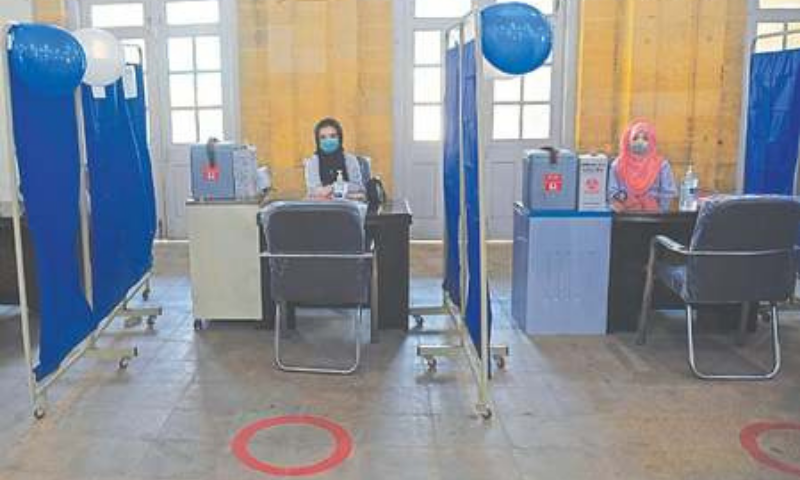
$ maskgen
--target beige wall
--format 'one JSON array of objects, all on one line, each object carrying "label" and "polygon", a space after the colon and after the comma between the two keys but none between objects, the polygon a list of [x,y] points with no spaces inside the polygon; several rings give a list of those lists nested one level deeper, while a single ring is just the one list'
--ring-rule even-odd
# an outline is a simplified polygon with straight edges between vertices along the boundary
[{"label": "beige wall", "polygon": [[313,152],[313,125],[324,116],[334,116],[342,122],[345,130],[345,145],[348,150],[372,156],[373,170],[389,180],[392,160],[392,0],[239,0],[239,26],[241,119],[243,138],[256,144],[261,155],[271,166],[279,193],[297,193],[303,190],[301,159]]},{"label": "beige wall", "polygon": [[582,149],[600,149],[616,152],[617,137],[632,118],[645,117],[654,122],[658,130],[661,150],[671,160],[680,176],[690,158],[699,170],[702,187],[729,191],[735,187],[739,137],[744,41],[747,19],[747,2],[743,0],[583,0],[579,47],[579,69],[576,128],[578,146]]}]

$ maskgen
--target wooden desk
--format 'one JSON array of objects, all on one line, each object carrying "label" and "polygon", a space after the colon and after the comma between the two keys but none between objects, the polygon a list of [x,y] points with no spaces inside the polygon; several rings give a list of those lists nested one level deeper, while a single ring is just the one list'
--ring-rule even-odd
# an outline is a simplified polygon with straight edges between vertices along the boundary
[{"label": "wooden desk", "polygon": [[[368,210],[365,221],[365,227],[368,238],[374,242],[375,260],[373,287],[375,296],[373,302],[374,311],[371,312],[371,326],[373,342],[378,338],[378,330],[393,329],[408,330],[410,257],[409,244],[412,213],[406,199],[398,199],[387,203],[375,210]],[[275,316],[275,305],[270,296],[270,278],[268,261],[262,258],[262,294],[263,316],[268,328],[272,328]],[[294,322],[293,311],[289,311],[287,321],[291,329]],[[265,250],[263,232],[261,228],[261,250]]]},{"label": "wooden desk", "polygon": [[[608,333],[624,331],[636,331],[645,281],[651,239],[658,235],[666,235],[686,245],[691,237],[696,218],[696,212],[674,212],[663,213],[615,213],[612,224],[611,257],[608,310]],[[653,309],[683,308],[682,300],[659,282],[655,283],[653,305]]]}]

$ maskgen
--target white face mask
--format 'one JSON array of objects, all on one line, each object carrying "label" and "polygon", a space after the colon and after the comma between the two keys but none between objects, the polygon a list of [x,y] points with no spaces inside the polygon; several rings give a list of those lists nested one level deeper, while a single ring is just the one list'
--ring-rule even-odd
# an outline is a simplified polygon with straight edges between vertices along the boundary
[{"label": "white face mask", "polygon": [[643,155],[647,153],[649,149],[649,143],[645,140],[635,140],[630,144],[631,152],[637,155]]}]

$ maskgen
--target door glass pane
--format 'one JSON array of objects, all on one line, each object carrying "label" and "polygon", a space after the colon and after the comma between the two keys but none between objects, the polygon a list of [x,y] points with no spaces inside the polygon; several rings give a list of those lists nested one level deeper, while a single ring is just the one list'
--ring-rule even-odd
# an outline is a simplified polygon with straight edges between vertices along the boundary
[{"label": "door glass pane", "polygon": [[[795,49],[800,48],[800,33],[795,33],[786,36],[786,49]],[[796,22],[791,22],[787,24],[787,31],[800,31],[800,23]]]},{"label": "door glass pane", "polygon": [[202,36],[195,38],[196,52],[196,68],[199,70],[221,70],[220,39],[216,36]]},{"label": "door glass pane", "polygon": [[499,140],[519,139],[520,112],[520,105],[495,105],[493,115],[493,138]]},{"label": "door glass pane", "polygon": [[439,102],[441,98],[441,71],[440,67],[418,67],[414,69],[414,102]]},{"label": "door glass pane", "polygon": [[223,114],[221,109],[213,109],[209,110],[198,110],[199,128],[199,137],[200,141],[207,141],[211,136],[221,140],[224,139],[223,122]]},{"label": "door glass pane", "polygon": [[441,137],[441,107],[438,105],[416,105],[413,111],[413,137],[415,141],[438,141]]},{"label": "door glass pane", "polygon": [[494,102],[516,102],[520,101],[521,93],[521,82],[520,77],[512,77],[514,78],[502,79],[495,79],[494,84]]},{"label": "door glass pane", "polygon": [[800,8],[800,0],[759,0],[759,7],[763,9],[771,9],[794,8]]},{"label": "door glass pane", "polygon": [[218,106],[222,105],[222,98],[221,73],[197,73],[197,106]]},{"label": "door glass pane", "polygon": [[414,63],[417,65],[437,65],[441,63],[441,36],[439,31],[414,31]]},{"label": "door glass pane", "polygon": [[525,105],[523,108],[523,138],[528,139],[545,139],[550,137],[550,105]]},{"label": "door glass pane", "polygon": [[182,25],[218,23],[219,19],[219,4],[217,0],[190,0],[188,1],[171,1],[166,4],[166,11],[167,23],[170,25]]},{"label": "door glass pane", "polygon": [[191,37],[179,37],[175,38],[169,38],[168,43],[168,47],[169,67],[170,71],[190,71],[194,69],[192,40]]},{"label": "door glass pane", "polygon": [[91,5],[91,23],[93,27],[98,28],[131,27],[139,27],[144,25],[144,9],[142,3],[117,3],[113,4]]},{"label": "door glass pane", "polygon": [[[777,51],[782,49],[784,37],[779,35],[757,40],[755,47],[755,51],[758,52]],[[762,22],[757,23],[757,35],[761,35],[773,33],[779,33],[783,31],[784,27],[784,23]]]},{"label": "door glass pane", "polygon": [[525,75],[524,84],[524,101],[548,101],[551,97],[551,81],[552,71],[551,67],[542,67],[529,74]]},{"label": "door glass pane", "polygon": [[420,18],[443,18],[460,17],[466,14],[471,9],[471,0],[415,0],[415,17]]},{"label": "door glass pane", "polygon": [[535,7],[543,13],[548,15],[553,13],[553,8],[554,0],[497,0],[497,3],[503,3],[513,1],[521,1],[522,3],[526,3]]},{"label": "door glass pane", "polygon": [[197,142],[196,132],[195,115],[193,110],[173,110],[171,114],[172,125],[172,143],[193,143]]},{"label": "door glass pane", "polygon": [[195,107],[195,97],[194,74],[172,74],[169,81],[170,91],[170,105],[173,107]]}]

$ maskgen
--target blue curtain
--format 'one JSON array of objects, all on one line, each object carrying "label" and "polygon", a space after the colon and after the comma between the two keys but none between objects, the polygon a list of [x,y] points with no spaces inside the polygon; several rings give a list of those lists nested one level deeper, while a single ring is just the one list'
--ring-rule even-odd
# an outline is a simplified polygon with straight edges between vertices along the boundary
[{"label": "blue curtain", "polygon": [[9,71],[14,126],[13,130],[25,213],[31,234],[40,302],[39,363],[35,370],[36,379],[42,379],[57,369],[65,356],[96,327],[83,290],[80,241],[79,197],[80,181],[80,166],[73,92],[60,97],[31,90],[21,81],[12,63]]},{"label": "blue curtain", "polygon": [[744,185],[746,193],[763,193],[793,195],[800,131],[800,50],[784,51],[754,54],[751,60],[746,148],[745,177]]},{"label": "blue curtain", "polygon": [[[464,45],[461,69],[462,81],[462,110],[461,115],[462,127],[464,172],[467,237],[467,266],[468,271],[466,309],[465,317],[467,326],[476,349],[480,354],[481,336],[481,310],[480,306],[481,284],[489,280],[481,277],[481,246],[480,231],[483,226],[480,224],[479,193],[481,186],[481,174],[478,155],[478,144],[479,126],[476,90],[477,86],[475,42],[471,41]],[[492,318],[490,295],[487,294],[489,333],[491,331]]]},{"label": "blue curtain", "polygon": [[[122,79],[113,85],[105,87],[104,95],[94,96],[90,87],[83,86],[84,110],[91,198],[92,264],[94,283],[94,315],[97,320],[105,318],[152,266],[152,244],[155,219],[152,181],[149,156],[145,157],[146,141],[143,126],[136,127],[135,119],[144,120],[143,112],[138,112],[139,105],[131,99],[125,99]],[[142,96],[144,90],[138,89],[137,93]]]},{"label": "blue curtain", "polygon": [[446,269],[443,284],[444,289],[456,305],[461,305],[460,290],[459,228],[460,216],[460,191],[461,187],[460,156],[461,145],[459,136],[460,126],[459,97],[459,50],[457,46],[447,51],[445,62],[444,127],[445,135],[443,149],[443,177],[445,220],[445,227],[447,243],[446,250]]}]

